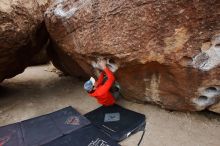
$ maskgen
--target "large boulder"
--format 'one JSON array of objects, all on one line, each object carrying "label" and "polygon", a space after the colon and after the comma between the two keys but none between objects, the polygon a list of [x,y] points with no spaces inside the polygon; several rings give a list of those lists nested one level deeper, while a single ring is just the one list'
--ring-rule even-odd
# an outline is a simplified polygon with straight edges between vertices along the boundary
[{"label": "large boulder", "polygon": [[50,41],[48,39],[48,43],[46,43],[44,47],[40,49],[40,52],[39,52],[32,57],[30,61],[30,66],[39,65],[41,65],[49,63],[50,60],[49,59],[47,50],[48,50],[50,46],[49,45]]},{"label": "large boulder", "polygon": [[[54,55],[54,60],[58,60],[57,66],[67,72],[73,75],[81,75],[83,72],[90,75],[94,75],[94,62],[98,58],[106,58],[119,69],[115,72],[117,79],[121,83],[123,97],[138,102],[148,102],[158,104],[165,108],[173,110],[180,110],[197,111],[206,109],[218,102],[220,94],[220,26],[219,19],[220,17],[219,0],[195,0],[191,1],[185,0],[116,0],[107,1],[95,0],[57,0],[50,5],[45,14],[45,20],[48,31],[53,41],[55,48],[53,51]],[[77,71],[73,69],[77,65]]]},{"label": "large boulder", "polygon": [[48,3],[48,0],[6,0],[1,0],[0,3],[0,81],[6,78],[10,78],[22,72],[30,63],[31,58],[36,54],[43,48],[44,48],[48,40],[48,34],[44,23],[44,19],[43,15],[45,10]]}]

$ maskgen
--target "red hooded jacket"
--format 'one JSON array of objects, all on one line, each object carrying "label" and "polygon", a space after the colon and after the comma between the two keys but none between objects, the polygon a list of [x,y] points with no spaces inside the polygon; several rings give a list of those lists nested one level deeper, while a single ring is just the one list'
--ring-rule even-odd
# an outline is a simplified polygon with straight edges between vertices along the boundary
[{"label": "red hooded jacket", "polygon": [[[115,99],[110,92],[111,91],[109,91],[115,80],[115,78],[112,72],[106,67],[102,73],[100,75],[97,81],[96,82],[97,86],[96,90],[95,90],[91,93],[88,95],[95,97],[98,101],[101,104],[105,106],[109,106],[114,104],[115,103]],[[102,84],[104,77],[104,73],[105,73],[107,77],[107,82],[106,80],[104,84]]]}]

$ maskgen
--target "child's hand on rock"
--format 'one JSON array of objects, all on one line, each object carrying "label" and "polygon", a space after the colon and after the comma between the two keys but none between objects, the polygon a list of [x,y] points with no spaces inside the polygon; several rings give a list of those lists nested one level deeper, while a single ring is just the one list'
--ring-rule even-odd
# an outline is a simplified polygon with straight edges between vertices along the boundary
[{"label": "child's hand on rock", "polygon": [[106,60],[102,59],[100,59],[100,61],[99,59],[97,63],[100,67],[100,69],[104,70],[106,68],[106,64],[107,64]]}]

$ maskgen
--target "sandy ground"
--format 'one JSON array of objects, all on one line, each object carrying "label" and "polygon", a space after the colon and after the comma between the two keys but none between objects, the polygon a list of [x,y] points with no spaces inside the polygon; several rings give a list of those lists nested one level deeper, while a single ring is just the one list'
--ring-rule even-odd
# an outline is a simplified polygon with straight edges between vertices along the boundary
[{"label": "sandy ground", "polygon": [[[82,87],[83,83],[75,78],[67,77],[60,77],[54,72],[50,72],[51,66],[46,65],[46,66],[31,67],[26,69],[24,73],[17,76],[9,80],[5,80],[1,85],[0,90],[0,126],[20,121],[58,110],[67,106],[72,106],[83,114],[88,112],[98,107],[99,106],[94,99],[90,97],[84,92]],[[145,114],[147,118],[147,123],[146,132],[141,146],[220,146],[220,115],[216,115],[212,113],[192,113],[172,112],[164,110],[156,106],[133,103],[120,99],[119,104],[129,109]],[[136,146],[141,135],[141,131],[122,142],[121,143],[122,146]]]}]

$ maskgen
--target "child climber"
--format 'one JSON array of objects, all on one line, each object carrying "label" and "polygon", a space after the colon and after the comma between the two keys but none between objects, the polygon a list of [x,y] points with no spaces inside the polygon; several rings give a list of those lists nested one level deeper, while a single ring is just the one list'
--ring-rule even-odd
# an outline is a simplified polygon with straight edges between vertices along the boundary
[{"label": "child climber", "polygon": [[[112,88],[114,84],[115,80],[115,78],[113,74],[106,64],[107,64],[106,60],[99,60],[98,63],[99,68],[103,71],[101,73],[99,76],[97,81],[92,77],[91,76],[90,80],[86,81],[84,85],[84,89],[88,92],[90,96],[95,97],[99,103],[105,106],[110,106],[115,104],[116,100],[117,97],[118,99],[119,91],[119,87]],[[106,74],[106,78],[104,77]]]}]

